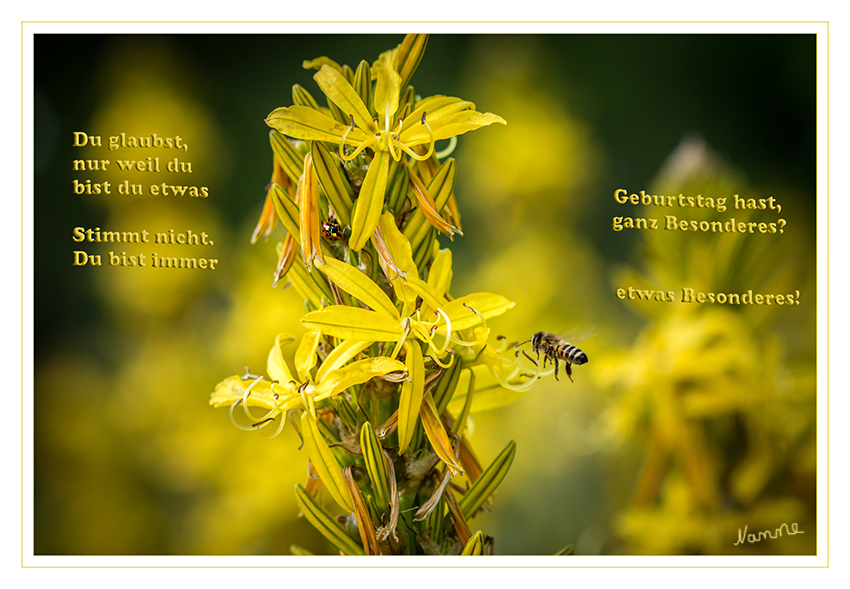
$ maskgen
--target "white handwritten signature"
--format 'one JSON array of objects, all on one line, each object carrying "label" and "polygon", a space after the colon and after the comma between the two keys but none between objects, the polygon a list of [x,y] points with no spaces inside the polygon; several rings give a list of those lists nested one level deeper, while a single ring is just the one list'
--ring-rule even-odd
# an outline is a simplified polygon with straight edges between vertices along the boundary
[{"label": "white handwritten signature", "polygon": [[802,534],[805,532],[798,529],[798,523],[793,523],[789,526],[784,523],[774,531],[766,530],[755,533],[748,533],[748,525],[742,529],[738,528],[738,541],[733,544],[736,546],[745,543],[754,543],[759,542],[764,539],[775,539],[783,536],[783,529],[785,535],[793,535]]}]

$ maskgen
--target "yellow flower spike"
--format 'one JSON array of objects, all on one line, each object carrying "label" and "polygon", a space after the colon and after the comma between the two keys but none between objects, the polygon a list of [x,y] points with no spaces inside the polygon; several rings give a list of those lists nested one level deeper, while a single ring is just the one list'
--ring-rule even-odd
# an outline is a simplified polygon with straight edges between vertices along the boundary
[{"label": "yellow flower spike", "polygon": [[321,332],[332,337],[344,339],[379,341],[397,341],[403,332],[401,324],[391,316],[384,313],[360,308],[334,305],[318,311],[310,312],[300,320],[308,329]]},{"label": "yellow flower spike", "polygon": [[327,257],[324,264],[316,267],[341,289],[365,304],[371,309],[382,312],[398,319],[400,316],[398,311],[390,299],[379,286],[361,271],[355,267],[330,257]]},{"label": "yellow flower spike", "polygon": [[[461,233],[457,228],[445,221],[440,215],[436,208],[435,202],[422,182],[414,172],[408,169],[410,176],[411,185],[420,210],[428,221],[439,231],[450,238],[453,238],[453,233]],[[411,238],[410,233],[407,238]]]},{"label": "yellow flower spike", "polygon": [[299,196],[298,201],[300,208],[300,239],[304,261],[308,269],[312,269],[314,257],[324,262],[321,243],[320,227],[318,183],[313,168],[312,155],[308,153],[304,161],[304,172],[298,186]]},{"label": "yellow flower spike", "polygon": [[360,251],[366,244],[378,225],[383,207],[388,179],[390,156],[388,152],[378,152],[370,164],[362,185],[361,190],[353,210],[351,224],[351,235],[349,239],[349,248],[354,251]]},{"label": "yellow flower spike", "polygon": [[411,441],[419,415],[424,393],[424,363],[422,353],[418,342],[406,341],[404,345],[407,354],[405,364],[411,380],[403,383],[399,401],[398,422],[399,454],[404,453]]},{"label": "yellow flower spike", "polygon": [[316,471],[329,493],[340,507],[349,512],[354,512],[353,504],[342,474],[342,470],[334,455],[319,431],[315,420],[306,411],[301,414],[301,429],[304,440],[304,446]]},{"label": "yellow flower spike", "polygon": [[436,454],[446,465],[452,476],[462,473],[463,469],[457,461],[449,439],[436,408],[431,393],[427,392],[424,396],[420,406],[420,415],[422,420],[423,428],[430,443]]},{"label": "yellow flower spike", "polygon": [[375,532],[374,523],[353,474],[354,466],[350,465],[343,468],[343,473],[344,481],[353,500],[354,507],[353,511],[366,556],[381,554]]},{"label": "yellow flower spike", "polygon": [[317,351],[321,333],[317,332],[307,332],[303,336],[295,354],[294,360],[297,373],[300,382],[306,382],[309,378],[310,372],[317,362]]}]

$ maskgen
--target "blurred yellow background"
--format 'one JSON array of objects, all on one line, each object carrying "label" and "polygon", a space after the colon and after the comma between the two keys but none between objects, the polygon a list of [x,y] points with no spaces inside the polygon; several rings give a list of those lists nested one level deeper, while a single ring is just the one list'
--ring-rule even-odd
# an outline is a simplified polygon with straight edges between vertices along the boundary
[{"label": "blurred yellow background", "polygon": [[[500,554],[552,554],[571,543],[579,554],[813,554],[815,550],[815,51],[814,38],[800,35],[471,36],[433,35],[413,83],[418,93],[459,95],[509,122],[459,139],[456,191],[465,234],[451,243],[455,262],[454,295],[485,290],[508,296],[517,306],[490,327],[514,341],[537,332],[595,328],[595,336],[581,344],[591,362],[574,370],[574,381],[546,379],[508,408],[474,414],[476,451],[486,464],[513,438],[518,454],[490,512],[478,517]],[[295,82],[319,95],[301,61],[323,55],[354,66],[401,42],[402,36],[311,35],[133,36],[40,35],[36,36],[35,361],[35,554],[287,554],[293,542],[319,554],[331,549],[297,512],[292,487],[306,478],[306,458],[292,429],[272,440],[233,428],[225,411],[209,408],[208,399],[217,381],[248,368],[261,373],[273,338],[280,332],[301,333],[302,303],[293,291],[271,286],[281,228],[266,243],[248,244],[263,203],[272,162],[264,116],[290,101]],[[180,135],[190,144],[191,183],[210,187],[209,199],[72,194],[72,158],[131,157],[128,153],[72,149],[73,131],[95,134]],[[73,249],[148,251],[134,244],[76,245],[69,238],[75,226],[208,232],[216,245],[192,251],[221,260],[215,271],[71,267]],[[639,216],[776,221],[769,213],[619,206],[612,197],[618,187],[634,192],[779,199],[788,226],[782,236],[612,230],[612,216]],[[669,291],[803,293],[795,306],[715,305],[622,301],[614,291],[629,287]],[[796,521],[805,534],[734,547],[739,529],[770,530]],[[148,176],[110,170],[97,179],[149,183]]]}]

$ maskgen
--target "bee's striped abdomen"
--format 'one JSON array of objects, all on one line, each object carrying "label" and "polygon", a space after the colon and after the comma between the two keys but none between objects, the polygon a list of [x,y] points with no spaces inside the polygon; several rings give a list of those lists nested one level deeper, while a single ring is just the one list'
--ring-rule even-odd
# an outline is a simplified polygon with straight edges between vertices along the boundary
[{"label": "bee's striped abdomen", "polygon": [[564,341],[563,343],[558,346],[556,352],[558,357],[563,360],[571,364],[578,365],[585,364],[588,360],[587,354],[577,347]]}]

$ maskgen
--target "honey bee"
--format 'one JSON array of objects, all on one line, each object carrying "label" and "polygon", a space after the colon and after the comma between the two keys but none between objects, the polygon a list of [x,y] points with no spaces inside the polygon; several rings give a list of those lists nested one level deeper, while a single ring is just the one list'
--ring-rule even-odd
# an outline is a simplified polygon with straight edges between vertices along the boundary
[{"label": "honey bee", "polygon": [[[581,365],[588,362],[588,356],[584,351],[566,341],[560,336],[538,330],[531,339],[516,345],[517,348],[526,343],[531,342],[533,351],[537,353],[538,361],[542,352],[544,356],[543,363],[544,368],[547,360],[554,363],[556,381],[558,378],[559,360],[563,362],[568,376],[572,382],[572,372],[571,365]],[[532,362],[537,363],[523,352]]]}]

